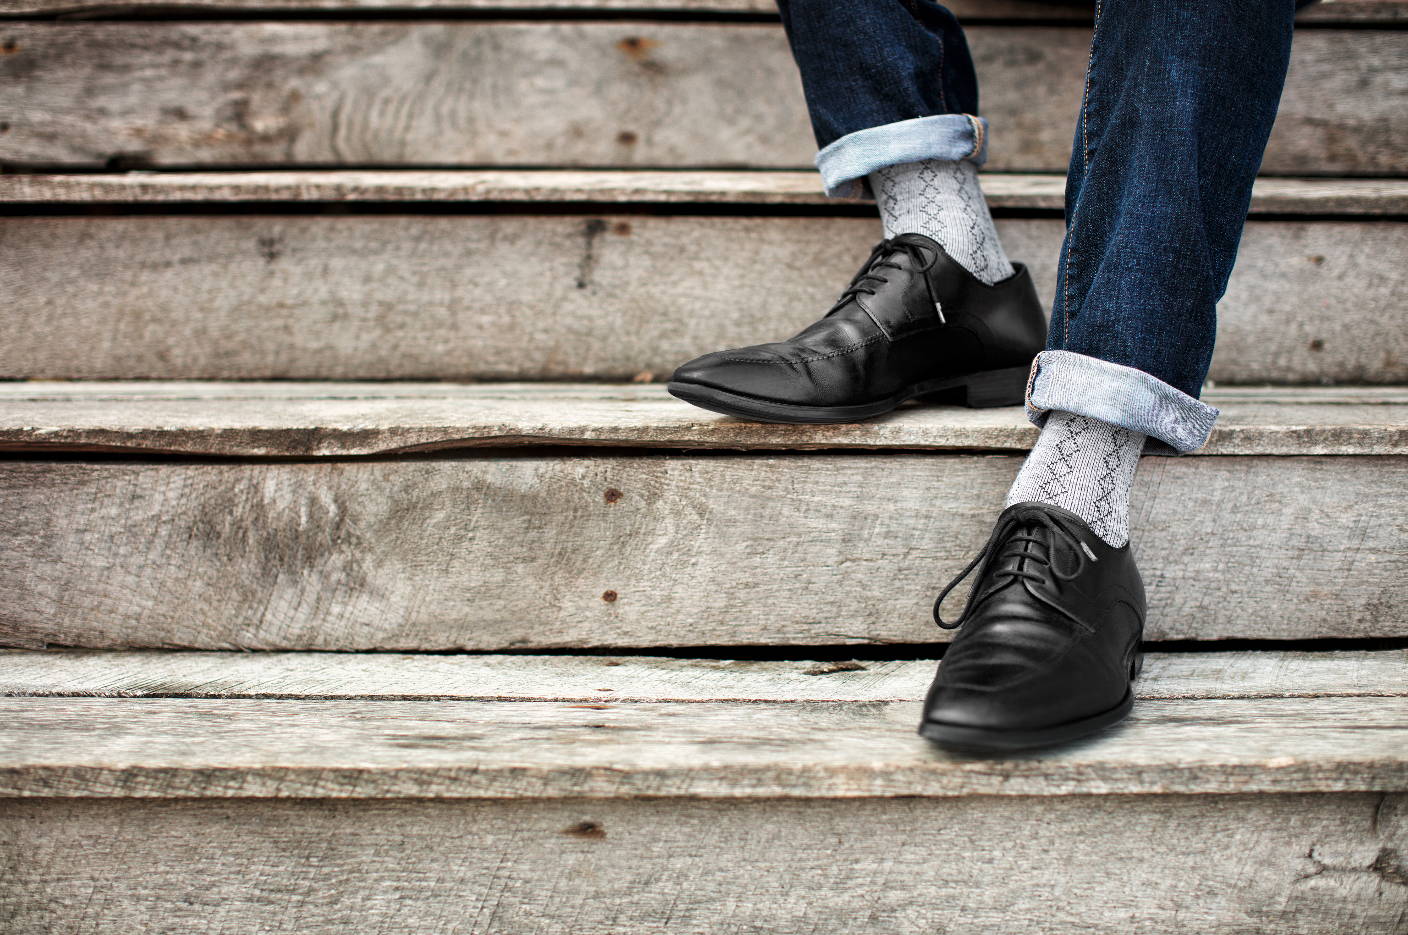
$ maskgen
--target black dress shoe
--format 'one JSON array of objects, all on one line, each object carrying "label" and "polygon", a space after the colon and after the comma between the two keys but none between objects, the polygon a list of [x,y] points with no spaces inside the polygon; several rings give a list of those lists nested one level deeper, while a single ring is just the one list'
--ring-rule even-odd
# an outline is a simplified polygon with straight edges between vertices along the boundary
[{"label": "black dress shoe", "polygon": [[[1129,546],[1111,548],[1073,512],[1040,502],[1024,502],[1005,509],[983,551],[943,590],[935,604],[935,619],[942,628],[963,628],[944,656],[926,700],[920,734],[945,745],[967,750],[1007,751],[1074,740],[1121,720],[1132,709],[1131,683],[1143,662],[1139,649],[1146,609],[1144,589]],[[978,576],[963,614],[952,623],[943,620],[939,607],[952,589],[979,565]]]},{"label": "black dress shoe", "polygon": [[911,398],[929,395],[974,407],[1015,405],[1023,401],[1031,359],[1045,346],[1046,320],[1028,270],[1019,263],[1013,276],[989,287],[949,257],[935,241],[920,234],[905,234],[881,242],[827,315],[787,341],[707,354],[680,366],[667,386],[672,395],[706,409],[754,421],[815,423],[848,422],[884,414]]}]

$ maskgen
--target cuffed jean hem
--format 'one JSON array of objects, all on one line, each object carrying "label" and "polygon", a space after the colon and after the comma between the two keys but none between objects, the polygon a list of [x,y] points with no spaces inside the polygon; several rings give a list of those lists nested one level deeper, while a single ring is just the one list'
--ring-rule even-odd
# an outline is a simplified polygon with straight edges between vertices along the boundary
[{"label": "cuffed jean hem", "polygon": [[852,132],[834,141],[818,152],[815,163],[821,174],[826,193],[829,197],[873,197],[867,178],[870,173],[884,167],[927,159],[961,160],[968,159],[980,165],[987,159],[988,124],[984,118],[963,114],[943,114],[905,120]]},{"label": "cuffed jean hem", "polygon": [[1051,410],[1059,410],[1096,419],[1145,434],[1152,441],[1146,450],[1152,453],[1190,452],[1204,445],[1218,416],[1219,410],[1138,369],[1065,350],[1048,350],[1039,354],[1033,363],[1026,396],[1027,416],[1040,427]]}]

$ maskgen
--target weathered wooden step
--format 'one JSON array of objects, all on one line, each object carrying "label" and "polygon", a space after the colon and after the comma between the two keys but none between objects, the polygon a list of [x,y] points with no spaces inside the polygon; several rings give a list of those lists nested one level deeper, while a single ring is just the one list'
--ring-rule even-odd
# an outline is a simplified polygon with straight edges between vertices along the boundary
[{"label": "weathered wooden step", "polygon": [[[984,935],[1013,929],[1035,935],[1242,935],[1277,931],[1308,935],[1401,935],[1407,797],[1399,793],[1367,793],[795,799],[688,799],[666,796],[622,799],[170,800],[97,798],[0,800],[0,829],[10,854],[0,885],[0,907],[15,935],[67,932],[157,932],[181,935],[347,934],[642,935],[665,932],[752,935],[762,932],[809,932],[818,935]],[[1242,733],[1253,738],[1264,724],[1252,723]]]},{"label": "weathered wooden step", "polygon": [[[780,26],[768,23],[423,21],[15,23],[6,24],[0,75],[13,90],[0,147],[0,162],[44,166],[433,165],[803,167],[815,153],[796,72]],[[1408,48],[1394,31],[1377,29],[1313,29],[1296,36],[1289,79],[1263,167],[1269,174],[1402,174],[1408,127],[1405,91],[1395,79],[1408,63]],[[992,166],[1005,169],[1065,170],[1088,53],[1089,28],[1081,26],[978,26],[969,33],[993,130]]]},{"label": "weathered wooden step", "polygon": [[[154,8],[164,12],[183,10],[218,11],[262,11],[280,12],[319,10],[345,11],[350,15],[369,10],[445,10],[453,12],[469,10],[517,11],[619,12],[623,15],[646,13],[775,14],[775,0],[409,0],[210,0],[0,0],[0,16],[95,12],[126,12]],[[1054,3],[1049,0],[949,0],[945,6],[964,19],[1089,23],[1092,14],[1090,6],[1079,2]],[[1314,23],[1391,24],[1408,19],[1408,4],[1400,0],[1322,0],[1298,13],[1298,21]]]},{"label": "weathered wooden step", "polygon": [[[728,449],[891,449],[1013,452],[1028,450],[1037,433],[1020,407],[978,409],[914,404],[880,420],[842,425],[810,426],[753,423],[715,415],[672,398],[661,385],[373,383],[126,383],[0,382],[0,451],[123,451],[254,457],[358,456],[468,448],[571,445],[643,448]],[[1237,388],[1212,389],[1204,398],[1224,411],[1202,455],[1408,455],[1408,388]]]},{"label": "weathered wooden step", "polygon": [[[234,171],[210,172],[152,171],[50,174],[32,173],[0,175],[0,202],[48,204],[116,204],[167,205],[274,203],[569,203],[697,205],[793,205],[826,206],[869,204],[863,199],[827,199],[815,171],[663,170],[405,170]],[[1260,177],[1254,183],[1251,214],[1408,215],[1408,179],[1292,178]],[[999,173],[984,174],[983,189],[993,210],[1064,210],[1064,174]]]},{"label": "weathered wooden step", "polygon": [[[599,191],[594,200],[625,199],[567,214],[516,213],[295,215],[159,214],[1,218],[0,236],[9,329],[0,347],[0,377],[32,379],[630,379],[642,373],[663,379],[681,362],[704,352],[786,337],[828,308],[880,234],[877,221],[867,217],[771,216],[763,205],[754,216],[650,215],[631,208],[636,198],[661,196],[659,186]],[[1211,377],[1225,383],[1408,383],[1408,331],[1397,326],[1408,281],[1408,265],[1386,261],[1408,253],[1408,225],[1398,221],[1279,216],[1249,223],[1221,314],[1220,337]],[[1045,301],[1053,294],[1063,222],[1053,216],[998,220],[1010,255],[1030,265]],[[1348,195],[1310,196],[1305,187],[1281,187],[1280,203],[1402,203],[1401,189],[1386,185]],[[740,301],[766,283],[768,302]],[[349,197],[368,198],[368,186],[353,185]]]},{"label": "weathered wooden step", "polygon": [[[47,388],[28,404],[10,387],[8,441],[305,458],[301,461],[139,460],[41,451],[1,460],[0,644],[333,650],[880,642],[942,639],[928,621],[928,602],[982,541],[1031,435],[1018,413],[916,409],[864,426],[809,428],[744,425],[663,399],[661,387],[545,390],[525,387],[416,388],[439,398],[371,399],[359,387],[345,400],[267,398],[267,387],[191,389],[183,402],[167,387],[94,390]],[[1143,460],[1132,525],[1151,600],[1150,639],[1408,636],[1403,614],[1407,475],[1401,395],[1360,390],[1287,395],[1228,393],[1229,419],[1210,456]],[[462,445],[488,449],[359,460],[319,457]],[[781,448],[772,453],[641,451],[653,446]],[[630,446],[622,451],[523,448],[542,443]]]},{"label": "weathered wooden step", "polygon": [[[772,682],[771,700],[737,699],[727,664],[641,658],[613,673],[603,660],[554,659],[535,677],[522,659],[513,663],[529,688],[509,700],[321,698],[322,656],[290,661],[281,698],[107,698],[9,695],[0,699],[0,796],[286,797],[375,798],[403,796],[545,798],[664,795],[730,798],[1272,792],[1408,792],[1408,686],[1401,652],[1358,654],[1342,667],[1337,653],[1259,656],[1240,663],[1256,671],[1262,692],[1252,697],[1220,697],[1218,686],[1190,680],[1174,697],[1140,699],[1132,719],[1093,742],[997,760],[940,753],[914,734],[922,693],[908,678],[903,697],[821,701],[805,689],[791,698],[793,683],[833,676],[807,676],[784,664],[742,663],[754,681]],[[669,679],[698,664],[696,678],[712,680],[718,695],[685,701],[656,700]],[[560,672],[582,685],[588,676],[637,700],[617,703],[614,691],[595,692],[589,703],[561,699]],[[1297,682],[1303,672],[1314,684],[1339,676],[1371,675],[1360,694],[1319,695]],[[137,673],[152,660],[149,680],[174,677],[182,655],[116,657]],[[66,655],[28,654],[32,678],[62,681]],[[382,674],[407,689],[419,684],[419,665],[408,660]],[[444,660],[431,660],[426,669],[443,673]],[[195,662],[217,668],[227,656]],[[1191,667],[1216,666],[1216,661],[1191,660]]]},{"label": "weathered wooden step", "polygon": [[[0,650],[0,696],[223,699],[552,701],[557,702],[902,702],[922,698],[934,676],[935,660],[760,660],[619,656],[344,653],[265,653],[52,650],[44,651]],[[1148,652],[1135,688],[1138,699],[1264,699],[1408,696],[1408,650],[1158,652]]]},{"label": "weathered wooden step", "polygon": [[[848,700],[819,700],[809,682],[865,675],[854,671],[811,676],[789,663],[547,659],[535,678],[530,659],[346,659],[336,665],[384,695],[404,698],[458,675],[472,679],[504,664],[524,679],[511,701],[319,699],[330,678],[325,657],[277,658],[282,699],[11,697],[0,699],[0,794],[0,832],[10,847],[0,902],[13,931],[126,930],[153,918],[168,932],[286,931],[589,933],[810,931],[843,933],[984,932],[996,921],[1036,932],[1165,933],[1193,923],[1199,932],[1246,932],[1248,923],[1305,933],[1393,932],[1408,907],[1401,856],[1408,844],[1408,699],[1400,654],[1323,653],[1238,658],[1222,675],[1250,674],[1262,697],[1225,697],[1206,677],[1226,664],[1209,658],[1165,660],[1195,675],[1173,697],[1141,699],[1126,723],[1083,744],[997,760],[944,753],[912,733],[920,706],[907,662],[901,698],[842,689]],[[229,656],[113,656],[131,684],[179,680],[180,659],[214,681]],[[73,655],[26,655],[27,677],[71,685]],[[561,700],[560,685],[595,682],[636,700]],[[1364,694],[1317,695],[1338,676],[1357,679]],[[673,694],[694,665],[692,700],[651,700]],[[239,685],[260,660],[241,660],[226,681]]]}]

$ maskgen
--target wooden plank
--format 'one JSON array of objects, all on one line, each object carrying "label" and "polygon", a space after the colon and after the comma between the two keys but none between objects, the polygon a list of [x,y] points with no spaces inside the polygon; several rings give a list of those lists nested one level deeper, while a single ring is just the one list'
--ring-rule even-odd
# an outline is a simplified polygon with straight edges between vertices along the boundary
[{"label": "wooden plank", "polygon": [[[325,457],[483,447],[571,445],[683,448],[787,449],[874,448],[1023,451],[1037,435],[1020,407],[978,410],[947,406],[913,406],[883,420],[836,426],[803,426],[749,423],[707,413],[672,398],[660,385],[526,384],[230,384],[145,384],[130,388],[122,384],[19,383],[0,386],[0,450],[135,450],[233,456]],[[1408,389],[1367,390],[1346,397],[1330,388],[1306,388],[1241,399],[1246,394],[1211,392],[1206,399],[1224,410],[1219,426],[1201,453],[1224,455],[1408,455]]]},{"label": "wooden plank", "polygon": [[[873,219],[833,217],[660,217],[609,213],[583,216],[205,216],[13,217],[0,219],[9,333],[0,346],[0,377],[36,379],[630,379],[642,373],[662,380],[682,361],[708,351],[785,337],[828,308],[879,234]],[[1382,259],[1408,254],[1408,225],[1384,221],[1260,221],[1249,224],[1222,311],[1220,343],[1211,377],[1221,383],[1408,383],[1408,331],[1398,326],[1408,268]],[[1062,223],[1052,219],[1002,219],[998,225],[1011,256],[1030,264],[1044,299],[1052,296]],[[768,283],[769,303],[739,302],[745,283]]]},{"label": "wooden plank", "polygon": [[[844,702],[904,701],[923,697],[935,673],[934,660],[748,660],[623,656],[358,654],[340,653],[204,653],[0,650],[0,696],[64,696],[331,700],[335,699],[625,702],[698,701]],[[1383,651],[1148,653],[1135,691],[1140,699],[1408,696],[1408,649]]]},{"label": "wooden plank", "polygon": [[[288,12],[318,10],[345,11],[388,10],[597,11],[619,11],[626,13],[774,14],[776,0],[0,0],[0,16],[83,12],[172,11],[271,11]],[[1060,3],[1049,0],[950,0],[945,5],[964,20],[992,21],[997,20],[1087,23],[1091,20],[1090,4],[1072,0]],[[1320,23],[1395,23],[1408,19],[1408,4],[1398,0],[1322,0],[1298,13],[1298,21]]]},{"label": "wooden plank", "polygon": [[252,933],[421,935],[428,932],[521,935],[806,932],[822,935],[980,935],[1011,930],[1043,935],[1162,935],[1182,931],[1226,935],[1281,931],[1315,935],[1400,933],[1408,895],[1401,881],[1408,804],[1401,795],[1363,794],[1200,796],[708,801],[221,801],[9,800],[0,803],[0,836],[12,843],[0,900],[15,935],[73,932]]},{"label": "wooden plank", "polygon": [[[822,193],[818,174],[809,171],[649,170],[539,170],[380,170],[173,172],[138,171],[94,174],[14,174],[0,176],[0,202],[41,204],[203,204],[312,202],[317,203],[523,203],[630,204],[855,205],[869,203],[860,199],[829,199]],[[1254,183],[1252,214],[1325,214],[1408,215],[1408,179],[1297,179],[1262,177]],[[1063,210],[1065,176],[1052,174],[986,173],[982,185],[993,210]]]},{"label": "wooden plank", "polygon": [[[276,463],[0,462],[0,627],[0,644],[17,647],[264,649],[426,649],[921,642],[945,638],[928,619],[933,595],[982,543],[1021,459],[1017,456],[889,454],[531,457],[520,455]],[[1131,522],[1150,599],[1148,639],[1375,637],[1408,635],[1405,616],[1408,459],[1401,457],[1149,458],[1142,461]],[[884,495],[858,478],[883,478]]]},{"label": "wooden plank", "polygon": [[541,798],[656,796],[719,798],[1297,792],[1408,791],[1408,697],[1342,698],[1150,700],[1097,741],[999,759],[944,752],[916,734],[922,702],[676,702],[632,703],[184,699],[0,698],[0,797]]},{"label": "wooden plank", "polygon": [[[771,24],[458,21],[337,22],[133,23],[11,23],[5,31],[13,52],[0,58],[0,73],[15,89],[8,130],[0,139],[0,161],[22,165],[127,166],[531,166],[804,167],[815,151],[797,77],[781,29]],[[1408,46],[1383,30],[1310,30],[1297,37],[1290,77],[1263,169],[1269,174],[1402,175],[1408,136],[1406,92],[1394,78],[1408,65]],[[1064,171],[1088,50],[1088,30],[1082,27],[977,27],[969,31],[993,132],[992,168]]]}]

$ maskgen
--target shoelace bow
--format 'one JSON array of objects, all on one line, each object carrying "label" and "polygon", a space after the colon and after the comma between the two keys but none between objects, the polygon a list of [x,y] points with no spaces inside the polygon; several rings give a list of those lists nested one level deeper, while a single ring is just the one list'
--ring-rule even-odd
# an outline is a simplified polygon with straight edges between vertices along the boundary
[{"label": "shoelace bow", "polygon": [[[941,592],[934,603],[933,616],[935,622],[941,629],[957,629],[965,623],[971,614],[987,597],[1016,580],[1026,580],[1038,583],[1049,583],[1049,579],[1069,582],[1084,570],[1088,561],[1083,541],[1066,520],[1043,512],[1014,514],[998,525],[978,554]],[[1000,564],[1009,559],[1022,559],[994,573],[992,584],[980,593],[975,588],[958,618],[950,622],[943,618],[941,608],[948,595],[981,564],[984,569],[992,562]],[[1076,565],[1068,573],[1056,568],[1051,558],[1053,540],[1058,536],[1070,542],[1076,557]],[[991,556],[995,545],[1005,537],[1014,526],[1025,527],[1009,538],[1000,555]],[[1026,547],[1027,542],[1045,547],[1041,555]],[[1033,535],[1037,528],[1045,529],[1045,535]],[[1083,626],[1088,626],[1082,621],[1076,620]],[[1068,616],[1065,610],[1056,608]]]},{"label": "shoelace bow", "polygon": [[912,270],[922,276],[930,299],[941,321],[943,317],[942,309],[927,273],[938,260],[937,252],[930,257],[920,245],[890,237],[879,242],[852,281],[827,313],[828,315],[842,307],[849,301],[863,295],[874,295],[878,286],[889,281],[885,274],[877,271],[884,269],[904,270],[902,266],[887,259],[897,253],[904,253],[910,256],[913,262]]}]

